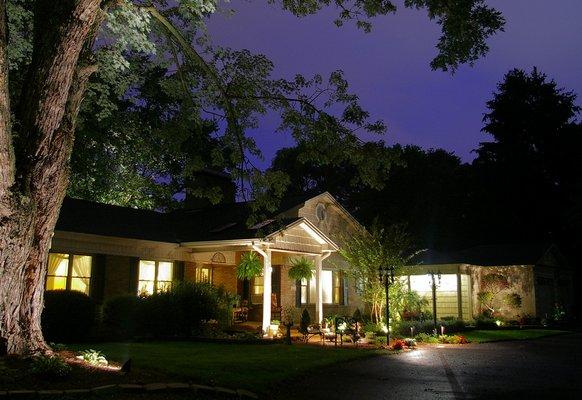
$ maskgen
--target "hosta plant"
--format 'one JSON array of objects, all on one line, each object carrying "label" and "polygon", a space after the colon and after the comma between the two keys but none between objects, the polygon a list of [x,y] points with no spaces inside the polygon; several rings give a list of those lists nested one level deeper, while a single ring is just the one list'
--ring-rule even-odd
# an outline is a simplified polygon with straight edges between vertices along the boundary
[{"label": "hosta plant", "polygon": [[105,356],[99,351],[91,349],[80,351],[80,355],[76,357],[92,365],[100,365],[105,366],[109,364]]}]

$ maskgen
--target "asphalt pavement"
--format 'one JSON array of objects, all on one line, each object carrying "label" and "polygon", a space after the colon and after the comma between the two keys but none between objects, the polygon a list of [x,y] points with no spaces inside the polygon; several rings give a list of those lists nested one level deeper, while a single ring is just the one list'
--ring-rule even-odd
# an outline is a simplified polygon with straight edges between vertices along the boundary
[{"label": "asphalt pavement", "polygon": [[425,346],[413,351],[355,361],[322,369],[285,387],[273,394],[276,399],[316,399],[320,400],[347,399],[456,399],[582,399],[582,333],[577,333],[524,341],[513,341],[478,344]]}]

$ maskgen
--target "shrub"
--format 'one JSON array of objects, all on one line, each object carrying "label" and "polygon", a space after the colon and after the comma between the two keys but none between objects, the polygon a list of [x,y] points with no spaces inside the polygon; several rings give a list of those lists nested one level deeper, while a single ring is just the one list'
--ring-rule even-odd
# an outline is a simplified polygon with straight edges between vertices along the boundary
[{"label": "shrub", "polygon": [[386,345],[387,341],[387,340],[386,336],[376,336],[375,343],[378,345]]},{"label": "shrub", "polygon": [[406,343],[402,340],[398,339],[399,340],[395,340],[392,345],[392,350],[401,350],[405,348],[406,347]]},{"label": "shrub", "polygon": [[233,298],[224,288],[216,287],[207,283],[201,283],[181,282],[173,287],[172,291],[156,293],[142,299],[140,309],[142,329],[144,333],[157,337],[178,336],[185,337],[201,333],[204,322],[216,319],[223,326],[231,323],[231,310]]},{"label": "shrub", "polygon": [[383,333],[382,326],[379,322],[378,324],[376,323],[369,322],[365,324],[364,323],[363,330],[365,332],[371,332],[379,334],[381,334]]},{"label": "shrub", "polygon": [[77,358],[78,358],[90,364],[95,365],[104,365],[104,366],[108,365],[108,362],[104,355],[99,351],[91,349],[86,350],[82,350]]},{"label": "shrub", "polygon": [[352,317],[354,321],[355,321],[358,323],[362,323],[364,320],[361,312],[359,308],[356,308],[354,312]]},{"label": "shrub", "polygon": [[439,342],[438,338],[436,336],[427,334],[425,333],[420,333],[414,337],[419,342],[433,344],[435,344]]},{"label": "shrub", "polygon": [[499,327],[498,326],[495,319],[487,315],[483,314],[478,316],[475,319],[475,325],[477,329],[496,329]]},{"label": "shrub", "polygon": [[139,329],[139,309],[142,299],[134,295],[128,295],[124,296],[118,296],[107,300],[104,304],[102,314],[102,323],[105,331],[116,339],[127,339],[135,336]]},{"label": "shrub", "polygon": [[[433,334],[434,330],[434,322],[426,320],[427,321],[400,321],[395,328],[395,333],[405,337],[421,333]],[[445,329],[445,333],[455,333],[464,331],[466,327],[465,321],[458,319],[448,319],[446,320],[441,320],[437,321],[437,328],[440,334],[440,328],[442,325]],[[414,328],[413,332],[410,328]]]},{"label": "shrub", "polygon": [[46,291],[45,294],[44,309],[42,315],[42,328],[45,339],[49,341],[70,343],[71,342],[81,342],[88,339],[95,324],[96,315],[94,302],[85,294],[77,291],[62,290]]},{"label": "shrub", "polygon": [[416,340],[413,338],[405,338],[404,341],[407,347],[415,347],[416,345]]},{"label": "shrub", "polygon": [[43,356],[34,357],[31,364],[30,369],[31,374],[44,378],[65,378],[71,373],[72,369],[63,359],[57,356]]}]

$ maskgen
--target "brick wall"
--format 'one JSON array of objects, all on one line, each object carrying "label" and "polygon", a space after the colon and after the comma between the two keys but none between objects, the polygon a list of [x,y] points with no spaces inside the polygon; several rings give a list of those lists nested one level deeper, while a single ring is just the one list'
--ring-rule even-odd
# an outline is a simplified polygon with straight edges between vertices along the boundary
[{"label": "brick wall", "polygon": [[131,263],[133,259],[130,257],[106,255],[105,258],[105,271],[104,298],[107,299],[116,296],[128,294],[130,293],[131,285],[131,279],[133,279],[131,272]]},{"label": "brick wall", "polygon": [[237,280],[236,275],[235,266],[231,265],[214,265],[212,269],[212,283],[216,286],[223,286],[229,292],[233,294],[237,294]]}]

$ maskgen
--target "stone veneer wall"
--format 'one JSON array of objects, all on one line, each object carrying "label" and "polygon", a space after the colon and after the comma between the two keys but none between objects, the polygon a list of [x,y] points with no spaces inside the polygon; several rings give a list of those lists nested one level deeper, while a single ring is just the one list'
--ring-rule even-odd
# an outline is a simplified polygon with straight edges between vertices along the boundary
[{"label": "stone veneer wall", "polygon": [[[496,302],[501,305],[500,310],[501,315],[505,318],[512,319],[516,319],[518,315],[521,316],[527,315],[536,316],[536,308],[533,266],[529,265],[509,266],[497,266],[489,267],[466,265],[461,268],[471,275],[472,292],[473,316],[481,314],[484,309],[480,303],[477,296],[481,290],[481,281],[484,276],[491,273],[498,273],[507,277],[511,287],[498,294]],[[502,303],[503,295],[516,292],[522,297],[522,306],[518,309],[514,309]]]}]

